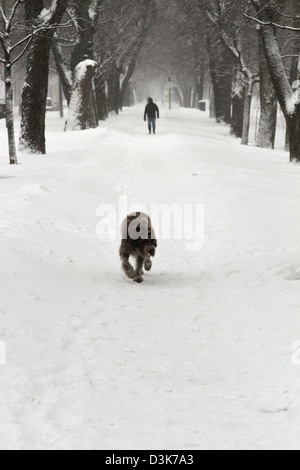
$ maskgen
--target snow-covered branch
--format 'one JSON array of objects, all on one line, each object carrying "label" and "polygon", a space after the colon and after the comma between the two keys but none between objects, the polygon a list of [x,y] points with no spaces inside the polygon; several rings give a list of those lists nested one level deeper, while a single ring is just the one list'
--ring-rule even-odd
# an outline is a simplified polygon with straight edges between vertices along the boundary
[{"label": "snow-covered branch", "polygon": [[[43,25],[35,29],[29,34],[13,45],[8,47],[4,39],[5,38],[5,34],[0,33],[0,42],[5,53],[11,54],[14,50],[26,43],[25,47],[19,55],[11,61],[11,65],[17,62],[24,54],[27,50],[31,42],[35,36],[42,32],[51,30],[64,27],[69,27],[70,23],[71,22],[67,22],[67,23],[59,25]],[[6,60],[0,58],[1,63],[6,63]]]},{"label": "snow-covered branch", "polygon": [[100,7],[103,2],[103,0],[92,0],[91,4],[88,10],[89,17],[92,23],[94,23],[97,19],[99,15],[100,9]]},{"label": "snow-covered branch", "polygon": [[11,66],[20,60],[21,58],[25,53],[29,47],[33,39],[33,35],[29,38],[27,43],[23,49],[11,62]]},{"label": "snow-covered branch", "polygon": [[6,27],[7,27],[8,20],[6,16],[2,6],[0,4],[0,13],[2,17]]},{"label": "snow-covered branch", "polygon": [[41,12],[39,16],[38,21],[39,21],[45,24],[50,23],[52,22],[56,13],[57,9],[57,0],[52,0],[52,2],[49,8],[44,8]]},{"label": "snow-covered branch", "polygon": [[[4,52],[4,53],[6,52],[6,48],[4,40],[2,36],[2,34],[0,34],[0,45],[1,45]],[[0,56],[0,62],[4,64],[6,63],[6,60],[1,58]]]},{"label": "snow-covered branch", "polygon": [[256,18],[245,13],[243,13],[243,16],[246,17],[246,18],[256,22],[257,23],[262,26],[274,26],[274,27],[295,32],[300,32],[300,28],[293,27],[289,26],[283,25],[278,24],[271,21],[269,22],[265,22]]},{"label": "snow-covered branch", "polygon": [[15,4],[13,5],[10,16],[7,23],[7,28],[6,28],[8,32],[10,32],[12,24],[13,19],[14,19],[16,12],[20,4],[24,3],[24,0],[17,0]]}]

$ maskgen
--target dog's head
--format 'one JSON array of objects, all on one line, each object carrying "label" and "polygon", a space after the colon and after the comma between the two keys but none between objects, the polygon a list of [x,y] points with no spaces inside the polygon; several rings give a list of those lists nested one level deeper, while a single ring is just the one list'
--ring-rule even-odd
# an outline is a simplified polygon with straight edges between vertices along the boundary
[{"label": "dog's head", "polygon": [[151,240],[146,240],[145,246],[145,250],[146,256],[144,257],[154,257],[156,252],[157,244],[157,240],[155,239],[149,239]]},{"label": "dog's head", "polygon": [[155,234],[149,216],[140,212],[128,215],[122,226],[122,238],[127,238],[132,246],[132,250],[138,250],[141,255],[146,258],[154,257],[156,252],[157,242]]},{"label": "dog's head", "polygon": [[157,240],[153,238],[145,239],[140,238],[134,242],[136,248],[144,258],[147,258],[154,257],[156,252],[157,244]]}]

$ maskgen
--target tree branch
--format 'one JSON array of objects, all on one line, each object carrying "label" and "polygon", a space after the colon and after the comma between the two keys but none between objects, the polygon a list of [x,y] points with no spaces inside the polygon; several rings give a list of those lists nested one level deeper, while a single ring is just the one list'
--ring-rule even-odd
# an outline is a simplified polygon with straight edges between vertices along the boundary
[{"label": "tree branch", "polygon": [[250,16],[245,13],[243,13],[243,16],[246,17],[246,18],[256,22],[257,23],[262,26],[272,26],[285,30],[287,30],[295,32],[300,32],[300,28],[297,28],[289,26],[280,25],[271,21],[269,22],[264,22],[260,20],[257,18]]},{"label": "tree branch", "polygon": [[21,53],[14,59],[12,60],[11,65],[11,66],[15,63],[24,55],[27,50],[33,39],[33,35],[29,38],[28,42]]},{"label": "tree branch", "polygon": [[[7,51],[8,53],[7,48],[5,42],[1,34],[0,37],[0,43],[3,49],[4,55],[7,55]],[[6,62],[6,60],[4,59],[0,59],[1,62],[5,64]]]},{"label": "tree branch", "polygon": [[11,53],[12,52],[18,47],[28,40],[29,40],[30,37],[33,37],[40,32],[45,31],[47,31],[58,28],[69,27],[71,21],[68,22],[64,24],[54,25],[45,26],[47,25],[45,25],[40,27],[34,30],[24,38],[17,43],[13,45],[10,49]]},{"label": "tree branch", "polygon": [[24,0],[17,0],[13,7],[9,18],[7,22],[6,31],[8,33],[10,33],[11,29],[11,25],[14,17],[18,8],[21,3],[24,3]]},{"label": "tree branch", "polygon": [[34,36],[35,32],[33,32],[31,33],[17,43],[13,45],[10,49],[11,52],[13,52],[16,48],[20,46],[25,42],[29,40],[30,38]]},{"label": "tree branch", "polygon": [[8,19],[7,18],[5,14],[2,6],[0,6],[0,12],[1,14],[6,27],[7,28]]},{"label": "tree branch", "polygon": [[232,42],[227,34],[222,28],[220,25],[220,17],[214,13],[213,14],[210,10],[206,9],[206,13],[208,18],[213,24],[219,28],[219,32],[222,40],[234,57],[236,59],[237,59],[240,65],[241,71],[246,78],[248,79],[253,78],[253,75],[248,68],[245,63],[243,59],[242,54],[238,47]]}]

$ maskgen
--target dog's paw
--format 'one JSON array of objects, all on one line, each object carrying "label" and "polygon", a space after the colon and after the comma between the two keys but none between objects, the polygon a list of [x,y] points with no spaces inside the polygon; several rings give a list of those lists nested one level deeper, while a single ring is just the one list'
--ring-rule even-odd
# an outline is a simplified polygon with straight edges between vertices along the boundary
[{"label": "dog's paw", "polygon": [[135,273],[134,271],[132,272],[127,272],[125,273],[128,279],[134,280],[135,278]]},{"label": "dog's paw", "polygon": [[134,282],[138,283],[142,283],[144,281],[142,277],[140,275],[139,277],[135,277],[134,280]]},{"label": "dog's paw", "polygon": [[150,259],[146,259],[144,263],[144,267],[146,271],[150,271],[152,267],[152,263]]},{"label": "dog's paw", "polygon": [[123,269],[125,275],[130,279],[134,279],[136,277],[136,273],[134,269],[133,268],[129,268],[127,267]]}]

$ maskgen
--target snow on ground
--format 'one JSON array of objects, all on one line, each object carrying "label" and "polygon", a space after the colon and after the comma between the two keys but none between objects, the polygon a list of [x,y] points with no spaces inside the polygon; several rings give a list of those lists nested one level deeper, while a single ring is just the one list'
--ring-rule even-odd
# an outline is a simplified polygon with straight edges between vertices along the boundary
[{"label": "snow on ground", "polygon": [[[240,146],[238,141],[229,136],[227,128],[216,124],[196,110],[162,111],[157,136],[149,136],[142,118],[143,107],[135,107],[101,124],[100,129],[84,132],[62,133],[63,123],[55,114],[48,115],[48,157],[19,155],[20,165],[9,168],[7,161],[4,120],[0,120],[0,242],[1,256],[0,341],[5,342],[7,365],[1,365],[0,403],[1,411],[0,445],[4,449],[300,449],[300,365],[292,362],[293,344],[300,339],[299,314],[300,243],[300,166],[288,164],[287,153]],[[106,241],[96,238],[97,208],[102,203],[118,204],[120,195],[128,195],[129,203],[142,203],[148,207],[153,203],[181,204],[198,203],[205,205],[205,245],[201,251],[186,251],[183,241],[160,240],[152,271],[141,285],[126,280],[120,270],[117,240]]]}]

